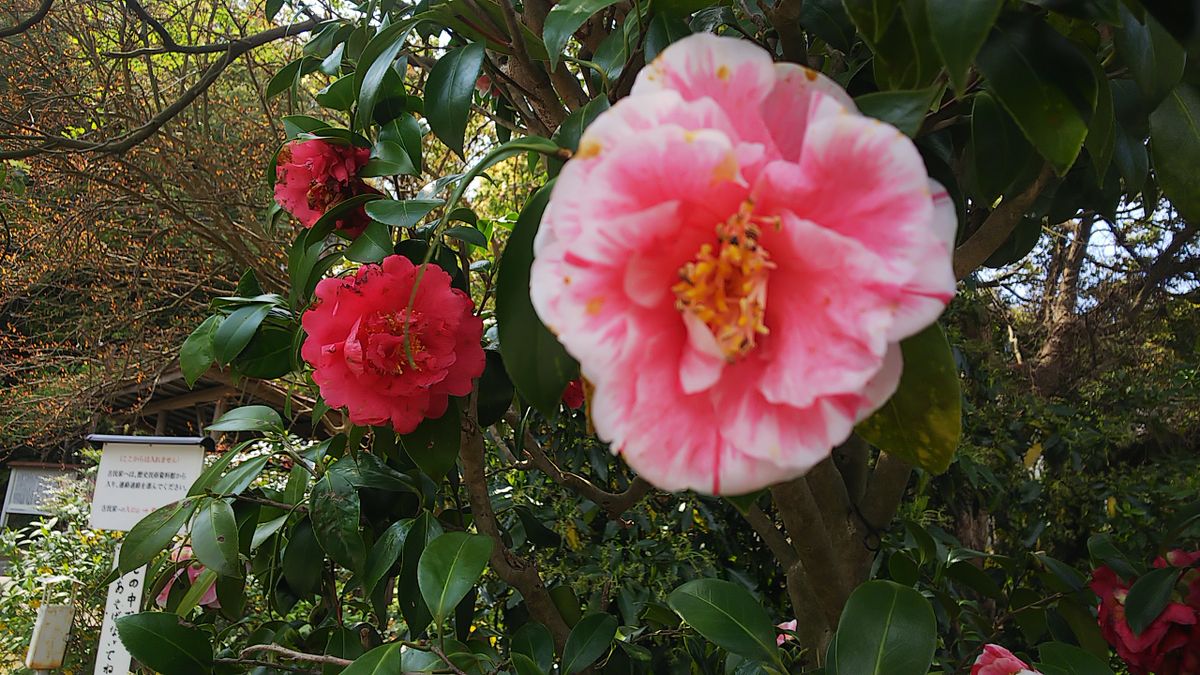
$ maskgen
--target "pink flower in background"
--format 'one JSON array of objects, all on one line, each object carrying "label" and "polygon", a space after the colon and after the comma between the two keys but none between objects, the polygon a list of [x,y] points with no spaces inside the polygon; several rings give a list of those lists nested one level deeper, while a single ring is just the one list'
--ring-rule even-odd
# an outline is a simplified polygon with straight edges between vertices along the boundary
[{"label": "pink flower in background", "polygon": [[902,365],[897,342],[933,323],[955,291],[950,254],[957,220],[946,190],[929,179],[915,145],[892,126],[860,115],[848,95],[825,76],[795,64],[774,64],[769,54],[748,41],[700,34],[675,42],[639,74],[633,93],[597,117],[559,177],[536,239],[531,289],[534,306],[596,387],[588,408],[598,434],[640,474],[662,489],[736,495],[801,475],[822,460],[895,391]]},{"label": "pink flower in background", "polygon": [[[300,221],[304,227],[311,228],[329,208],[352,196],[379,192],[366,184],[357,174],[369,159],[369,150],[319,139],[289,142],[282,148],[277,158],[275,193],[276,202]],[[355,238],[371,222],[364,210],[360,207],[352,210],[336,223],[336,228]]]},{"label": "pink flower in background", "polygon": [[[199,561],[193,561],[179,568],[163,588],[156,598],[155,603],[161,608],[165,608],[171,591],[175,582],[186,572],[190,584],[194,584],[205,568]],[[202,606],[218,609],[221,607],[216,590],[216,585],[212,584],[201,597],[198,604]],[[192,560],[193,554],[190,546],[183,546],[172,551],[170,558],[173,562],[180,562]]]},{"label": "pink flower in background", "polygon": [[972,667],[970,675],[1040,675],[1005,648],[994,644],[989,644],[984,647],[983,652]]},{"label": "pink flower in background", "polygon": [[465,293],[450,286],[450,275],[434,264],[420,268],[401,255],[386,257],[381,264],[363,265],[353,277],[323,279],[315,289],[316,303],[301,318],[307,335],[300,353],[315,369],[313,376],[325,401],[332,407],[346,406],[351,422],[358,425],[390,425],[400,434],[412,432],[424,418],[438,418],[446,411],[449,396],[464,396],[470,393],[473,379],[482,373],[486,359],[480,343],[483,322],[472,313],[473,303]]},{"label": "pink flower in background", "polygon": [[[798,625],[798,621],[794,619],[793,620],[780,623],[776,627],[784,631],[795,631]],[[777,646],[782,646],[785,641],[793,639],[793,636],[787,633],[782,632],[777,635]]]}]

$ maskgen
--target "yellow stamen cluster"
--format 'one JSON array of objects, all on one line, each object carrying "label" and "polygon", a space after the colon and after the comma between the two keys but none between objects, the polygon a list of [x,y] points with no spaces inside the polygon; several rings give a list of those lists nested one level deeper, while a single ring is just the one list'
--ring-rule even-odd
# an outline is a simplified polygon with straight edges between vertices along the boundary
[{"label": "yellow stamen cluster", "polygon": [[692,314],[707,326],[728,361],[733,362],[754,350],[758,336],[769,333],[764,321],[767,284],[770,270],[776,267],[758,241],[760,231],[751,218],[751,206],[748,202],[729,221],[716,226],[717,244],[703,243],[693,260],[679,269],[680,281],[673,286],[678,310]]}]

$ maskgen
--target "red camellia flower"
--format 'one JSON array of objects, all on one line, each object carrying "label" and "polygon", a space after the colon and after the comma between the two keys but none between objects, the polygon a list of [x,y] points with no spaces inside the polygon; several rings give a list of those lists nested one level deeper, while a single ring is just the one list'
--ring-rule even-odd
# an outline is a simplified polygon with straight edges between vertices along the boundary
[{"label": "red camellia flower", "polygon": [[579,409],[583,405],[585,397],[582,380],[578,378],[569,382],[563,393],[561,398],[564,405],[573,410]]},{"label": "red camellia flower", "polygon": [[[1114,647],[1133,675],[1195,675],[1200,674],[1200,613],[1195,606],[1178,602],[1169,602],[1157,618],[1140,633],[1134,633],[1127,620],[1125,604],[1132,581],[1126,582],[1107,566],[1102,566],[1093,572],[1090,587],[1100,596],[1099,619],[1101,631],[1106,640]],[[1181,551],[1174,551],[1165,559],[1159,557],[1154,566],[1161,568],[1167,565],[1190,568],[1200,557],[1200,553],[1188,554]],[[1188,602],[1196,592],[1194,582],[1189,584]]]},{"label": "red camellia flower", "polygon": [[472,382],[484,370],[485,356],[480,343],[483,322],[472,313],[473,303],[467,294],[450,286],[450,275],[436,265],[417,266],[403,256],[392,255],[379,264],[363,265],[353,277],[323,279],[316,287],[316,303],[303,315],[302,324],[308,335],[302,347],[302,357],[315,368],[313,376],[326,402],[332,407],[346,406],[351,423],[362,425],[390,425],[400,434],[412,432],[424,418],[439,418],[447,408],[449,396],[464,396],[471,392]]},{"label": "red camellia flower", "polygon": [[[319,139],[290,142],[282,148],[277,159],[276,170],[275,201],[298,219],[304,227],[311,228],[329,208],[350,197],[358,195],[378,192],[356,175],[369,159],[369,150]],[[335,227],[353,238],[361,233],[370,221],[364,210],[360,207],[350,211],[336,223]]]}]

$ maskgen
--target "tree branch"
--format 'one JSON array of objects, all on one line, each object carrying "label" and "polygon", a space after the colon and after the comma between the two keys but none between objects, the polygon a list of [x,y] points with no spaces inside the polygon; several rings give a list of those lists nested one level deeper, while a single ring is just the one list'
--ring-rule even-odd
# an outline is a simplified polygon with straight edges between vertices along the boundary
[{"label": "tree branch", "polygon": [[505,545],[492,505],[485,472],[485,448],[482,432],[476,420],[477,391],[469,397],[468,414],[464,415],[460,453],[463,481],[467,488],[471,510],[476,528],[492,539],[494,544],[490,558],[491,567],[503,579],[521,593],[532,617],[551,631],[558,653],[562,653],[570,630],[547,591],[534,562],[521,558]]},{"label": "tree branch", "polygon": [[255,653],[262,652],[269,652],[291,660],[340,666],[344,667],[350,665],[353,661],[337,657],[299,652],[274,644],[260,644],[243,648],[239,654],[239,658],[244,659]]},{"label": "tree branch", "polygon": [[94,142],[55,136],[29,136],[30,141],[41,141],[41,145],[0,152],[0,160],[22,158],[57,150],[108,153],[123,153],[152,136],[164,125],[182,112],[211,86],[231,63],[245,53],[259,46],[286,36],[299,34],[310,30],[319,24],[317,20],[310,20],[302,23],[265,31],[225,45],[224,56],[210,65],[201,78],[189,88],[173,103],[144,124],[125,135],[102,142]]},{"label": "tree branch", "polygon": [[842,586],[841,579],[837,571],[839,563],[836,559],[816,503],[805,480],[801,478],[771,487],[771,493],[782,517],[793,547],[796,551],[825,620],[831,625],[836,625],[848,593]]},{"label": "tree branch", "polygon": [[1003,200],[998,207],[989,214],[981,226],[954,251],[953,269],[957,279],[963,279],[984,263],[1008,238],[1037,198],[1054,177],[1054,171],[1048,163],[1035,180],[1022,192],[1014,197]]},{"label": "tree branch", "polygon": [[[742,515],[768,547],[779,563],[785,571],[790,570],[799,560],[797,553],[769,516],[758,506],[754,505]],[[795,610],[799,612],[801,608],[797,606]]]},{"label": "tree branch", "polygon": [[[624,491],[617,493],[606,491],[584,477],[569,471],[564,471],[546,455],[540,444],[527,428],[523,441],[524,450],[529,454],[531,463],[550,477],[553,481],[570,489],[600,506],[612,520],[620,521],[623,514],[654,488],[641,477],[635,477]],[[514,429],[520,428],[519,422],[511,412],[505,418]]]},{"label": "tree branch", "polygon": [[12,26],[4,28],[0,28],[0,38],[5,38],[20,34],[26,31],[43,20],[48,14],[53,4],[53,0],[43,0],[34,13],[24,20]]},{"label": "tree branch", "polygon": [[881,453],[870,479],[866,494],[859,508],[859,513],[867,526],[875,530],[882,530],[889,525],[897,510],[902,499],[912,472],[912,467],[903,461],[887,453]]}]

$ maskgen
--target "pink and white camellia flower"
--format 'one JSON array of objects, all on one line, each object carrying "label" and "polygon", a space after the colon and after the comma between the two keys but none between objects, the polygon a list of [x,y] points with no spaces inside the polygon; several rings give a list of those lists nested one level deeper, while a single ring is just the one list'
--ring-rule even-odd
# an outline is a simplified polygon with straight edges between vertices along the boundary
[{"label": "pink and white camellia flower", "polygon": [[301,350],[302,357],[315,368],[313,376],[325,401],[332,407],[346,406],[351,423],[359,425],[390,425],[401,435],[413,431],[424,418],[439,418],[447,409],[449,396],[466,396],[472,389],[473,381],[484,369],[485,355],[480,342],[483,328],[482,321],[472,313],[474,303],[463,291],[451,287],[450,274],[434,264],[417,266],[403,256],[393,255],[376,264],[363,265],[354,276],[324,279],[315,287],[316,302],[301,318],[307,336]]},{"label": "pink and white camellia flower", "polygon": [[971,675],[1040,675],[1039,671],[1035,671],[1005,648],[994,644],[987,644],[971,669]]},{"label": "pink and white camellia flower", "polygon": [[931,180],[913,143],[894,127],[859,114],[850,96],[825,76],[796,64],[774,63],[767,52],[748,41],[699,33],[674,43],[638,75],[633,91],[590,125],[556,182],[537,236],[530,288],[534,307],[596,387],[589,409],[596,431],[640,474],[661,489],[736,495],[802,475],[851,434],[854,425],[882,405],[897,387],[902,365],[898,342],[932,324],[954,293],[951,253],[956,224],[955,209],[944,188]]}]

